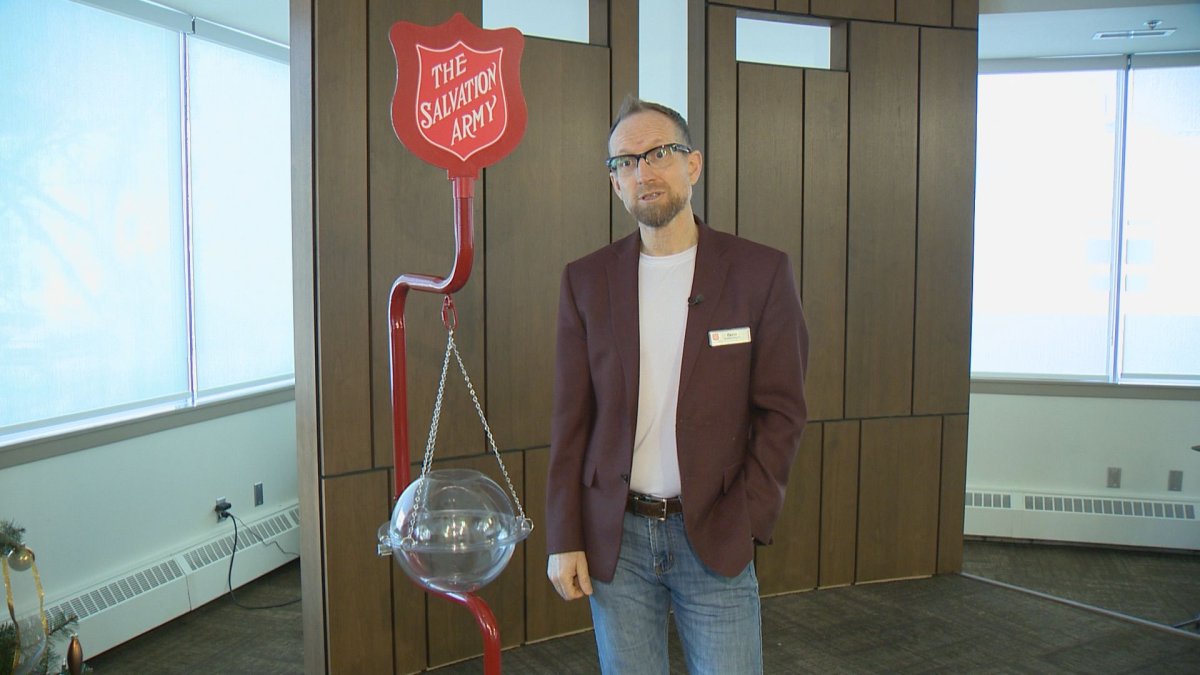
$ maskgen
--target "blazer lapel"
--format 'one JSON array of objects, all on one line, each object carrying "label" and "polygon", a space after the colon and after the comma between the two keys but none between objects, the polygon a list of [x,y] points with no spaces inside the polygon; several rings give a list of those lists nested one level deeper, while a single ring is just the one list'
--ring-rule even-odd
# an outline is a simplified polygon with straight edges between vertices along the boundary
[{"label": "blazer lapel", "polygon": [[699,237],[691,295],[692,299],[702,296],[703,300],[689,307],[682,358],[679,389],[680,395],[687,390],[688,381],[698,356],[707,345],[707,333],[711,324],[711,318],[718,304],[728,269],[728,263],[724,258],[724,248],[720,239],[713,236],[713,231],[697,218]]},{"label": "blazer lapel", "polygon": [[[607,270],[612,331],[622,366],[628,419],[636,420],[638,397],[640,358],[639,310],[638,295],[638,266],[640,254],[640,238],[637,230],[618,243],[616,254],[608,261]],[[631,433],[635,426],[630,425]]]}]

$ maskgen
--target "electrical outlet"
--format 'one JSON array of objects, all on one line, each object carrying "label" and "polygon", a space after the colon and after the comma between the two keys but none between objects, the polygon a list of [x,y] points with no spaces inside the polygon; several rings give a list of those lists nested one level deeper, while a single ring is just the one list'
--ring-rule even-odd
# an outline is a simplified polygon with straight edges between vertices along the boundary
[{"label": "electrical outlet", "polygon": [[1121,475],[1122,471],[1120,467],[1108,467],[1107,474],[1107,488],[1120,488],[1121,484]]},{"label": "electrical outlet", "polygon": [[1168,480],[1168,490],[1178,492],[1182,491],[1183,474],[1183,470],[1170,470]]},{"label": "electrical outlet", "polygon": [[254,506],[260,506],[264,504],[264,496],[263,483],[259,482],[254,484],[253,488],[254,494]]},{"label": "electrical outlet", "polygon": [[231,508],[230,502],[224,497],[218,497],[215,501],[214,511],[216,514],[218,523],[228,517],[228,512]]}]

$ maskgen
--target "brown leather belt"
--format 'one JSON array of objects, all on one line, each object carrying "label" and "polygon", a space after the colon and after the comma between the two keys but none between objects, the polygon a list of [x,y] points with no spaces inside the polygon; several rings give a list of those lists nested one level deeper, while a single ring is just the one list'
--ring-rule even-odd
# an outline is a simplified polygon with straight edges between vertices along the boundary
[{"label": "brown leather belt", "polygon": [[673,498],[660,498],[633,492],[628,494],[626,510],[633,514],[652,519],[664,520],[670,515],[683,512],[681,500],[677,497]]}]

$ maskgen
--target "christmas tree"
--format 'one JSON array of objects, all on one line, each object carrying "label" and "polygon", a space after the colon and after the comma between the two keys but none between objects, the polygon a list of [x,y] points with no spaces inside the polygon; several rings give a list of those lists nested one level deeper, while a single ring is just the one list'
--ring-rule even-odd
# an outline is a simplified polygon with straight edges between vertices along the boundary
[{"label": "christmas tree", "polygon": [[[43,594],[33,551],[24,544],[23,537],[25,530],[9,520],[0,521],[0,566],[3,570],[5,594],[11,621],[0,622],[0,675],[10,675],[17,671],[44,675],[50,673],[83,673],[82,656],[76,637],[72,636],[69,658],[71,665],[67,665],[60,661],[52,643],[52,638],[76,623],[75,617],[57,617],[53,622],[46,615],[40,601]],[[40,635],[36,641],[23,645],[21,634],[22,628],[15,615],[11,574],[32,571],[39,598],[39,621],[31,622],[25,629],[35,628]],[[40,655],[22,652],[31,644],[41,644]]]}]

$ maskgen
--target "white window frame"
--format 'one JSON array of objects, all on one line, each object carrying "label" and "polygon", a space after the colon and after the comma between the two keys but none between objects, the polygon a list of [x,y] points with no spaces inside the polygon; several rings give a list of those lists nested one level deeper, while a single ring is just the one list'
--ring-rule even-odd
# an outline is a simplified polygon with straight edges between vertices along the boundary
[{"label": "white window frame", "polygon": [[1200,382],[1190,379],[1178,380],[1168,377],[1122,378],[1120,372],[1121,346],[1122,335],[1118,325],[1121,320],[1120,303],[1122,270],[1125,248],[1124,226],[1126,115],[1129,99],[1129,81],[1133,68],[1187,66],[1200,64],[1200,53],[1180,53],[1046,58],[986,59],[979,61],[978,74],[1057,72],[1104,69],[1119,69],[1122,74],[1119,88],[1120,106],[1117,118],[1117,159],[1113,192],[1113,216],[1112,220],[1113,264],[1110,270],[1110,307],[1107,328],[1111,337],[1106,381],[1096,381],[1037,373],[996,373],[971,371],[971,393],[1121,397],[1157,399],[1200,400]]},{"label": "white window frame", "polygon": [[[185,168],[184,209],[185,247],[188,251],[186,278],[189,388],[186,398],[171,397],[167,399],[121,405],[8,427],[0,437],[0,470],[22,464],[242,412],[293,401],[295,380],[293,375],[244,383],[198,394],[195,371],[196,348],[193,323],[189,200]],[[199,38],[285,64],[290,61],[289,46],[180,11],[142,0],[72,0],[72,1],[180,33],[184,52],[188,38]],[[188,84],[185,76],[181,81],[181,95],[186,97]]]}]

